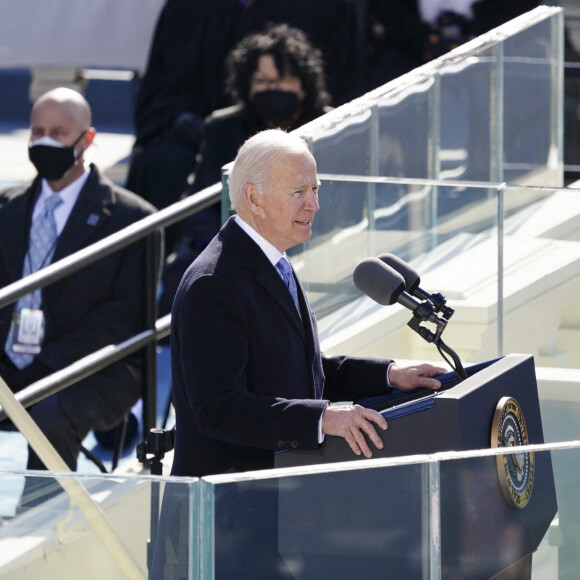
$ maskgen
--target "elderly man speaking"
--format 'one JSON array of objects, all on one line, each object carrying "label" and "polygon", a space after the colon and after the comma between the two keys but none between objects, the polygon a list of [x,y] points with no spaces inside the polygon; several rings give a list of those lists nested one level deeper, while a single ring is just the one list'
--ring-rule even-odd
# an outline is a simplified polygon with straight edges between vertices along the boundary
[{"label": "elderly man speaking", "polygon": [[172,312],[171,346],[176,418],[176,442],[172,475],[200,476],[273,467],[274,451],[287,448],[316,449],[327,435],[344,437],[356,455],[372,456],[365,434],[378,449],[383,445],[376,429],[387,429],[386,421],[378,412],[358,406],[329,406],[330,401],[343,401],[386,392],[393,386],[405,391],[420,387],[438,389],[441,385],[433,376],[446,370],[426,364],[402,369],[389,359],[367,359],[344,356],[325,357],[320,351],[316,322],[304,292],[284,252],[310,239],[314,217],[319,209],[317,166],[303,139],[276,129],[262,131],[246,141],[237,155],[230,179],[231,206],[236,212],[185,273],[177,293]]}]

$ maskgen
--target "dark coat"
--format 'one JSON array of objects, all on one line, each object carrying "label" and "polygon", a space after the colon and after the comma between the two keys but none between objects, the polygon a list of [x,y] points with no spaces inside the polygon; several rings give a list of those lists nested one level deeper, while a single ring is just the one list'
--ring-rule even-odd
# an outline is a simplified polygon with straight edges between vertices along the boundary
[{"label": "dark coat", "polygon": [[[142,330],[143,267],[143,243],[137,243],[102,259],[81,270],[55,282],[43,289],[42,308],[45,314],[46,328],[42,349],[31,365],[34,381],[67,366],[84,356],[107,345],[117,343]],[[137,196],[116,186],[99,172],[95,166],[91,166],[91,173],[81,191],[64,229],[58,238],[52,262],[57,261],[110,235],[153,213],[155,208]],[[67,389],[67,409],[74,417],[86,412],[92,428],[107,429],[114,425],[140,396],[140,369],[134,357],[115,364]],[[32,183],[12,188],[0,193],[0,288],[21,279],[33,208],[40,191],[41,180],[36,178]],[[0,360],[5,356],[3,350],[9,329],[14,305],[0,309]]]},{"label": "dark coat", "polygon": [[233,470],[240,471],[273,467],[274,450],[290,448],[315,449],[318,445],[318,423],[326,401],[342,401],[387,391],[386,382],[387,360],[321,356],[316,322],[300,284],[301,318],[280,276],[259,247],[231,218],[187,271],[178,290],[172,312],[171,354],[176,422],[176,442],[172,474],[176,475],[201,476]]}]

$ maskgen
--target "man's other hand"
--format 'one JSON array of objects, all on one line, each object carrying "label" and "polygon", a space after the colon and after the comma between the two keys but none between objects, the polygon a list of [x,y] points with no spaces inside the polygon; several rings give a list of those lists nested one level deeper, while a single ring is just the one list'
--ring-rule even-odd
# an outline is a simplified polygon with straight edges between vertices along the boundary
[{"label": "man's other hand", "polygon": [[325,410],[322,417],[322,432],[326,435],[340,436],[345,439],[355,454],[360,456],[362,454],[368,458],[372,457],[372,452],[365,438],[365,433],[378,450],[383,448],[383,443],[376,429],[375,424],[382,430],[387,430],[387,422],[381,414],[374,410],[355,405],[341,406],[329,406]]}]

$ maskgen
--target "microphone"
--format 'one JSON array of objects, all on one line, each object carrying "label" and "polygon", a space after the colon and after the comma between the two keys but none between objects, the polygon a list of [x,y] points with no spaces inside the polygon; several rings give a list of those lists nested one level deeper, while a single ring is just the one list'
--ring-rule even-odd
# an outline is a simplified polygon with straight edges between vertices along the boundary
[{"label": "microphone", "polygon": [[406,286],[404,277],[381,259],[377,258],[367,258],[357,265],[353,273],[353,280],[357,288],[381,305],[391,305],[397,302],[413,312],[414,316],[423,321],[432,322],[444,330],[447,321],[438,317],[435,313],[435,308],[429,300],[419,302],[405,290]]},{"label": "microphone", "polygon": [[[397,302],[413,312],[413,317],[407,325],[428,342],[435,342],[442,357],[455,369],[459,382],[468,377],[457,354],[442,341],[441,335],[448,322],[448,318],[454,313],[453,309],[445,306],[445,298],[440,294],[430,295],[419,288],[420,279],[416,272],[407,264],[392,254],[384,254],[376,258],[367,258],[358,264],[353,273],[353,280],[358,289],[380,304],[389,305]],[[432,322],[437,326],[436,334],[419,323],[425,321]],[[454,368],[443,353],[450,354],[455,364]],[[442,311],[442,318],[437,315],[437,311]],[[419,302],[411,293],[424,301]]]},{"label": "microphone", "polygon": [[406,291],[413,296],[417,290],[421,295],[422,293],[424,299],[428,299],[430,296],[419,288],[420,278],[417,272],[408,264],[393,254],[385,253],[378,256],[377,258],[386,264],[402,276],[405,282]]},{"label": "microphone", "polygon": [[385,253],[378,256],[379,261],[380,260],[400,274],[404,280],[405,284],[405,288],[408,293],[422,300],[430,300],[434,306],[436,312],[441,312],[444,318],[449,319],[454,313],[454,309],[450,307],[446,306],[446,299],[441,293],[430,294],[419,287],[420,282],[420,278],[417,272],[408,264],[393,254]]}]

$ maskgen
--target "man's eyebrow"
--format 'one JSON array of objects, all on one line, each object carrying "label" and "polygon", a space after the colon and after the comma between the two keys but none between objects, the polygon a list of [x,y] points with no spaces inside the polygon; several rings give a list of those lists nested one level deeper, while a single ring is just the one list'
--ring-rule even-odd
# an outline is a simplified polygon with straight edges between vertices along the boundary
[{"label": "man's eyebrow", "polygon": [[302,189],[310,187],[321,187],[321,183],[319,179],[315,184],[311,184],[308,182],[301,182],[297,183],[290,187],[293,189]]}]

